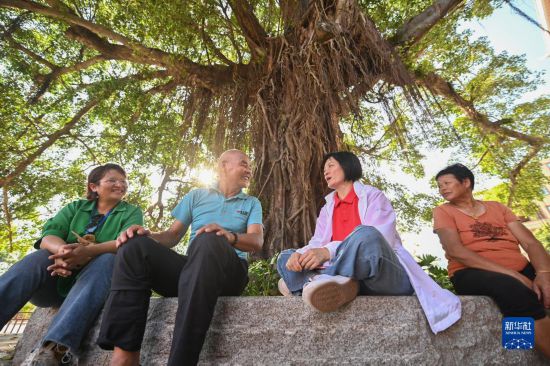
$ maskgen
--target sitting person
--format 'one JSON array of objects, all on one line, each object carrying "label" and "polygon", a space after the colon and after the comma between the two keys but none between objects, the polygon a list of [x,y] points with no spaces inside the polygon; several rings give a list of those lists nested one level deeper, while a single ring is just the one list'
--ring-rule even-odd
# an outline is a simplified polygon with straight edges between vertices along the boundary
[{"label": "sitting person", "polygon": [[[116,258],[111,291],[106,306],[97,343],[103,349],[114,349],[110,365],[139,365],[141,344],[144,334],[150,298],[152,290],[165,297],[178,297],[178,307],[168,365],[193,365],[197,363],[214,311],[218,296],[237,296],[243,291],[248,281],[247,252],[259,251],[263,244],[262,210],[259,200],[242,192],[249,184],[251,174],[249,158],[240,150],[228,150],[221,155],[218,162],[219,182],[211,188],[194,190],[186,194],[171,214],[176,219],[168,230],[155,233],[136,225],[131,227],[118,238],[120,248]],[[191,224],[190,244],[186,255],[180,255],[169,248],[177,245],[187,230]]]},{"label": "sitting person", "polygon": [[278,270],[282,278],[279,284],[280,291],[285,295],[302,293],[303,300],[315,309],[325,312],[335,310],[359,295],[411,295],[415,292],[434,333],[445,330],[460,318],[461,310],[459,299],[448,291],[440,288],[421,268],[403,247],[395,225],[396,217],[390,202],[380,190],[359,182],[362,172],[360,160],[351,152],[333,152],[323,157],[324,177],[329,187],[335,191],[326,196],[327,203],[322,207],[313,236],[308,245],[300,249],[283,251],[278,260]]},{"label": "sitting person", "polygon": [[[81,343],[95,321],[108,295],[116,249],[115,240],[122,231],[135,224],[142,224],[143,218],[140,208],[121,201],[127,190],[126,172],[117,164],[108,164],[94,168],[88,176],[87,191],[87,199],[74,201],[66,206],[45,224],[40,240],[35,243],[36,251],[24,257],[0,277],[0,329],[29,301],[39,307],[61,307],[53,319],[37,353],[32,361],[33,365],[49,366],[75,363]],[[85,239],[77,238],[85,235]]]},{"label": "sitting person", "polygon": [[[454,164],[440,171],[436,176],[439,192],[447,202],[433,210],[434,230],[438,235],[448,260],[448,274],[458,294],[465,295],[482,295],[491,297],[505,317],[531,317],[535,319],[535,347],[550,359],[550,319],[543,308],[550,308],[550,257],[541,244],[507,207],[497,202],[476,200],[473,196],[474,176],[468,168],[461,164]],[[529,260],[520,253],[519,244],[529,256]]]}]

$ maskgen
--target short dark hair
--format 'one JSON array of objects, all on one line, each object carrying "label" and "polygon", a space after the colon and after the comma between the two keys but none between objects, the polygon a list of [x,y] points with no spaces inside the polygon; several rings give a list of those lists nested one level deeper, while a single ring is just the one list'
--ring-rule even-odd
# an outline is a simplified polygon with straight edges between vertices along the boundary
[{"label": "short dark hair", "polygon": [[87,199],[90,201],[96,200],[98,196],[97,193],[91,190],[89,185],[92,183],[97,185],[100,181],[106,174],[109,170],[114,170],[120,173],[126,178],[127,174],[122,167],[116,164],[110,163],[105,164],[95,168],[88,174],[87,185]]},{"label": "short dark hair", "polygon": [[360,179],[363,175],[362,168],[359,158],[354,154],[348,151],[341,151],[337,152],[332,152],[327,154],[323,157],[322,166],[323,167],[328,159],[333,158],[339,163],[342,168],[344,172],[344,177],[346,181],[356,181]]},{"label": "short dark hair", "polygon": [[465,179],[469,179],[471,185],[471,189],[473,192],[475,180],[472,171],[462,164],[458,163],[449,166],[442,170],[438,172],[435,178],[436,182],[440,176],[450,174],[454,176],[458,181],[462,183]]}]

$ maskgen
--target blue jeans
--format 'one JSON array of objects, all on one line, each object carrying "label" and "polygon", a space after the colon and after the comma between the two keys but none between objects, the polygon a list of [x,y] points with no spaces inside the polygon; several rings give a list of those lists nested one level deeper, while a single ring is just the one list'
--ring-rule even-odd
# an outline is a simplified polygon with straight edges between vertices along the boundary
[{"label": "blue jeans", "polygon": [[294,272],[287,269],[286,264],[289,258],[296,250],[292,249],[283,251],[278,258],[277,267],[279,273],[290,291],[294,293],[299,292],[310,279],[316,274],[339,275],[352,278],[359,281],[359,295],[412,295],[414,291],[409,280],[408,276],[396,255],[379,231],[370,226],[357,226],[338,247],[335,256],[330,263],[329,267],[317,270],[308,270],[300,272]]},{"label": "blue jeans", "polygon": [[108,253],[98,256],[88,263],[80,272],[74,285],[65,299],[57,293],[57,277],[52,277],[46,268],[54,262],[47,257],[52,254],[48,250],[41,249],[26,256],[20,261],[13,265],[4,275],[0,276],[0,329],[29,301],[39,307],[61,307],[53,319],[42,342],[52,341],[69,348],[70,353],[77,355],[81,343],[93,325],[109,293],[115,255]]}]

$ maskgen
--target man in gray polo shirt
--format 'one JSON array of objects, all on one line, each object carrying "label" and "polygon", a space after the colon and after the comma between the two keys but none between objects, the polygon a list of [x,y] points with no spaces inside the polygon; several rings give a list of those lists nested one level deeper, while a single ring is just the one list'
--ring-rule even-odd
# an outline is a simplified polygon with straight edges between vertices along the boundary
[{"label": "man in gray polo shirt", "polygon": [[[263,231],[261,205],[258,199],[243,193],[242,189],[248,186],[251,177],[250,160],[242,151],[228,150],[221,155],[218,162],[219,182],[211,188],[194,190],[188,193],[171,213],[175,220],[168,230],[154,233],[138,225],[133,225],[117,239],[118,252],[116,257],[110,295],[107,300],[97,344],[103,349],[114,350],[110,365],[139,365],[139,353],[144,334],[151,289],[165,297],[178,297],[178,309],[168,365],[193,365],[197,363],[202,346],[213,315],[218,296],[240,295],[247,283],[247,253],[261,250],[263,242]],[[175,246],[185,234],[191,225],[190,244],[186,255],[180,255],[168,248]]]}]

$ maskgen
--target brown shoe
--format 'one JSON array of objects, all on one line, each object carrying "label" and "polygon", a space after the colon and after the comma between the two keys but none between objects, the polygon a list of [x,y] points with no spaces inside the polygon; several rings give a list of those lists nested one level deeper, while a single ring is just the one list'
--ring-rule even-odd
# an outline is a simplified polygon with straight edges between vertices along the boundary
[{"label": "brown shoe", "polygon": [[328,312],[335,311],[343,305],[353,300],[357,295],[359,289],[358,282],[348,277],[338,276],[318,275],[312,281],[306,284],[302,293],[303,301],[310,306],[315,309],[322,312]]},{"label": "brown shoe", "polygon": [[278,281],[278,289],[280,293],[284,296],[292,296],[292,294],[286,285],[286,284],[282,278]]}]

